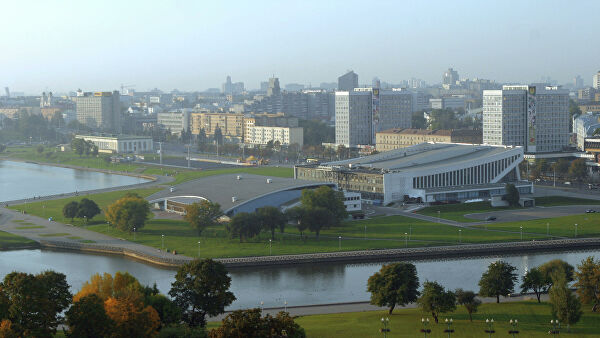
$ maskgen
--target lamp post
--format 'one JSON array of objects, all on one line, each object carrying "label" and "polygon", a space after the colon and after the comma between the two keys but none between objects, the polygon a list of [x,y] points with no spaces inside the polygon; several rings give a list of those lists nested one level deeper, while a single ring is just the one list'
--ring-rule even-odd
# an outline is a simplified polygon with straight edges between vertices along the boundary
[{"label": "lamp post", "polygon": [[272,255],[272,239],[269,239],[269,255]]},{"label": "lamp post", "polygon": [[260,302],[261,308],[261,313],[264,309],[264,301],[262,301]]},{"label": "lamp post", "polygon": [[575,224],[575,237],[577,237],[578,228],[578,224]]},{"label": "lamp post", "polygon": [[520,226],[520,240],[523,241],[523,228],[524,227]]},{"label": "lamp post", "polygon": [[452,333],[454,333],[454,329],[451,328],[453,323],[453,319],[452,318],[448,319],[446,317],[445,322],[448,328],[443,332],[447,333],[448,337],[449,338],[450,338]]},{"label": "lamp post", "polygon": [[517,329],[518,323],[517,319],[510,319],[509,324],[510,322],[511,328],[512,329],[507,332],[512,335],[513,338],[515,338],[518,333],[519,335],[519,331]]},{"label": "lamp post", "polygon": [[440,222],[440,210],[437,211],[438,218],[438,222]]},{"label": "lamp post", "polygon": [[558,320],[551,320],[550,322],[552,326],[551,330],[548,333],[553,335],[554,338],[560,333],[560,325]]},{"label": "lamp post", "polygon": [[547,236],[549,236],[549,223],[547,223]]},{"label": "lamp post", "polygon": [[161,250],[165,251],[164,250],[164,234],[162,234],[161,237]]},{"label": "lamp post", "polygon": [[84,215],[84,224],[88,225],[87,224],[87,216]]},{"label": "lamp post", "polygon": [[408,245],[408,233],[405,233],[405,246],[407,249]]},{"label": "lamp post", "polygon": [[134,226],[133,230],[134,234],[134,241],[136,241],[136,229]]},{"label": "lamp post", "polygon": [[462,229],[460,229],[458,230],[459,238],[459,244],[463,243],[462,242]]},{"label": "lamp post", "polygon": [[200,259],[201,253],[201,243],[200,241],[196,242],[198,243],[198,256]]},{"label": "lamp post", "polygon": [[412,225],[409,225],[409,240],[413,239],[412,238]]},{"label": "lamp post", "polygon": [[364,239],[366,239],[367,225],[365,225],[364,228]]},{"label": "lamp post", "polygon": [[107,222],[107,232],[109,232],[109,228],[110,222],[107,221],[106,224]]},{"label": "lamp post", "polygon": [[45,218],[45,205],[43,205],[43,218]]},{"label": "lamp post", "polygon": [[339,250],[341,250],[341,238],[343,237],[339,236],[338,235],[339,245]]},{"label": "lamp post", "polygon": [[431,329],[428,329],[429,323],[429,319],[427,318],[423,318],[421,319],[422,325],[423,328],[419,331],[423,333],[424,333],[424,337],[427,338],[427,336],[430,332],[431,334]]},{"label": "lamp post", "polygon": [[495,331],[493,328],[494,319],[486,319],[486,323],[488,327],[489,328],[485,330],[485,333],[488,333],[489,337],[490,338],[493,336],[491,335],[495,333]]},{"label": "lamp post", "polygon": [[382,328],[380,330],[381,333],[383,333],[384,338],[386,338],[388,333],[391,331],[388,327],[389,323],[389,319],[388,317],[384,318],[382,316],[381,320],[382,324]]},{"label": "lamp post", "polygon": [[284,312],[287,312],[287,308],[288,302],[286,301],[284,301]]}]

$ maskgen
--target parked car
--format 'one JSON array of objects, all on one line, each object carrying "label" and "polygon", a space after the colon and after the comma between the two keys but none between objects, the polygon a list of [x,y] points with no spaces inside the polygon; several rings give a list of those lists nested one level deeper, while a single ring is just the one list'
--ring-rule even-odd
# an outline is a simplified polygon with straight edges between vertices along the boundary
[{"label": "parked car", "polygon": [[587,208],[586,213],[596,213],[596,211],[592,209],[588,209]]},{"label": "parked car", "polygon": [[564,182],[565,185],[571,185],[571,182],[569,181]]},{"label": "parked car", "polygon": [[494,216],[490,216],[486,218],[486,221],[495,221],[497,218]]},{"label": "parked car", "polygon": [[175,191],[175,187],[171,186],[170,188],[170,192],[174,192]]}]

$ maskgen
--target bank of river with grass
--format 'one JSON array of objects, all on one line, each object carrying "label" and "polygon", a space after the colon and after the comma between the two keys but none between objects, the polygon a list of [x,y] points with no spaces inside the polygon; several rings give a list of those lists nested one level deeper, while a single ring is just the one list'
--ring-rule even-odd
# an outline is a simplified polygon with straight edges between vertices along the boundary
[{"label": "bank of river with grass", "polygon": [[0,251],[12,250],[27,249],[33,249],[41,247],[38,242],[31,240],[27,238],[9,233],[0,230]]}]

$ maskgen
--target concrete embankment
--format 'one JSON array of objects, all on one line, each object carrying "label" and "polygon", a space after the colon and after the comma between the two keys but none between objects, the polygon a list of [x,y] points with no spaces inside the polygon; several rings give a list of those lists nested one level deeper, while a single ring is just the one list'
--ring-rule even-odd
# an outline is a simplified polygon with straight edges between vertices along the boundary
[{"label": "concrete embankment", "polygon": [[[586,239],[569,239],[523,242],[517,242],[486,244],[477,244],[435,247],[373,250],[291,255],[229,258],[216,259],[230,268],[263,267],[299,264],[338,263],[362,263],[433,259],[442,259],[464,257],[477,257],[497,255],[576,250],[591,250],[600,248],[600,238],[590,238]],[[84,243],[73,243],[57,241],[40,241],[41,247],[105,254],[117,254],[168,268],[175,268],[193,259],[185,256],[170,255],[158,250],[156,255],[141,252],[122,247],[97,245]]]}]

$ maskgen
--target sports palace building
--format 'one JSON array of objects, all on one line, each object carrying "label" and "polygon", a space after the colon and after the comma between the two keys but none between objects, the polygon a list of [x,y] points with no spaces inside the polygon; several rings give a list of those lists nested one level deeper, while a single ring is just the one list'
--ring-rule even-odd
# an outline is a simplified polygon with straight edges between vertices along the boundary
[{"label": "sports palace building", "polygon": [[462,201],[473,199],[485,199],[505,194],[505,184],[513,183],[522,195],[533,193],[533,186],[531,182],[521,180],[517,165],[523,160],[523,148],[518,146],[504,146],[449,143],[423,143],[417,145],[393,150],[373,155],[346,160],[317,164],[299,165],[294,168],[294,174],[296,179],[335,183],[344,191],[360,192],[363,200],[386,204],[397,201],[435,202]]}]

